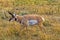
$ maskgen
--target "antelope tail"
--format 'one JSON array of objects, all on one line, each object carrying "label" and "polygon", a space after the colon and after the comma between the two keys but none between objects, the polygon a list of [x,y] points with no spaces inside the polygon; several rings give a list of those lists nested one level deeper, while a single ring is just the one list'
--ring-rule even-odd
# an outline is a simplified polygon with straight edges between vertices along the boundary
[{"label": "antelope tail", "polygon": [[45,20],[42,16],[42,20],[45,21]]}]

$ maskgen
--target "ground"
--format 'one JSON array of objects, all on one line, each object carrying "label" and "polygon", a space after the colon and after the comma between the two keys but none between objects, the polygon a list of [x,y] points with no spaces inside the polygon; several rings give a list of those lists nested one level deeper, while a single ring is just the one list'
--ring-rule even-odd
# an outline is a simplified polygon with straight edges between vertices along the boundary
[{"label": "ground", "polygon": [[[0,0],[0,40],[60,40],[60,0]],[[10,22],[8,21],[11,16],[9,15],[7,11],[9,11],[13,13],[15,13],[19,15],[33,14],[36,14],[44,17],[45,18],[45,22],[43,24],[42,31],[41,28],[38,27],[38,25],[30,26],[26,28],[28,28],[27,31],[25,27],[22,26],[24,25],[18,24],[20,23],[13,21],[14,22]]]}]

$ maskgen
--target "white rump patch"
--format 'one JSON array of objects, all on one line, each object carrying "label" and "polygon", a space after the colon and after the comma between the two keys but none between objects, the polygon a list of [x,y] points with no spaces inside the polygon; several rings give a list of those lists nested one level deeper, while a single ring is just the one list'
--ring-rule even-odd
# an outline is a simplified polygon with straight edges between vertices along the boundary
[{"label": "white rump patch", "polygon": [[28,20],[28,24],[30,25],[34,25],[38,23],[38,21],[36,20]]}]

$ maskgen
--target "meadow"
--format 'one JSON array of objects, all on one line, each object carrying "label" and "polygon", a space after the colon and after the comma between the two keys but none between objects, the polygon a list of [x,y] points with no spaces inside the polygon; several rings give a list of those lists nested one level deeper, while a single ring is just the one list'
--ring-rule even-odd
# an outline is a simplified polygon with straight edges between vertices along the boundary
[{"label": "meadow", "polygon": [[[60,0],[0,0],[0,40],[60,40]],[[42,29],[44,30],[41,30],[38,26],[38,25],[31,26],[27,27],[28,28],[27,31],[25,27],[22,26],[22,25],[15,21],[11,22],[8,21],[11,16],[12,15],[9,15],[7,11],[11,11],[9,12],[15,13],[19,15],[33,14],[36,14],[44,17],[45,18],[45,22],[43,24],[43,28]]]}]

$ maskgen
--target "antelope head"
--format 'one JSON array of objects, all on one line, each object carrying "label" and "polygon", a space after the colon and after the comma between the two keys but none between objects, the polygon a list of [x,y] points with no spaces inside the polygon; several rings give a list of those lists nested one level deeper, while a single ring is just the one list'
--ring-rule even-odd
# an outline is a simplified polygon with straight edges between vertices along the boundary
[{"label": "antelope head", "polygon": [[9,20],[10,21],[16,21],[17,20],[16,15],[17,14],[12,14],[11,12],[7,12],[12,16]]}]

